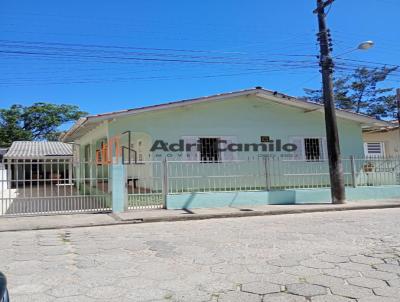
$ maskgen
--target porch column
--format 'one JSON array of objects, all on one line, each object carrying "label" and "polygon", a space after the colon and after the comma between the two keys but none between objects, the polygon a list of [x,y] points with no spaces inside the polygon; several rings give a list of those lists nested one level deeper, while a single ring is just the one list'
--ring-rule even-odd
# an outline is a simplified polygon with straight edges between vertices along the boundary
[{"label": "porch column", "polygon": [[97,178],[96,171],[95,155],[96,149],[96,142],[95,140],[91,140],[90,143],[90,157],[89,164],[90,182],[90,188],[95,187],[96,187]]},{"label": "porch column", "polygon": [[72,161],[73,161],[73,165],[72,166],[74,171],[75,177],[75,184],[77,188],[78,191],[80,191],[81,184],[82,180],[82,170],[83,172],[85,168],[84,165],[84,150],[81,145],[76,145],[78,149],[78,152],[76,156],[77,161],[75,161],[75,153]]},{"label": "porch column", "polygon": [[123,212],[128,210],[128,197],[126,183],[126,167],[119,161],[110,165],[111,169],[112,195],[112,212]]}]

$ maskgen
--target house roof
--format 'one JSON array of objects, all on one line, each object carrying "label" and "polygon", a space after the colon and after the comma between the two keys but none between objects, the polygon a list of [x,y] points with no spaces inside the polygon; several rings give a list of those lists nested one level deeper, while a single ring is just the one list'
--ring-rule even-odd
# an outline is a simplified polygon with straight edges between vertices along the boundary
[{"label": "house roof", "polygon": [[[67,141],[71,142],[84,135],[104,121],[129,115],[134,115],[146,112],[176,108],[199,103],[214,102],[236,97],[253,95],[265,100],[293,107],[302,108],[306,112],[315,111],[319,111],[323,112],[324,105],[303,100],[275,91],[267,90],[260,87],[231,92],[196,98],[170,102],[124,110],[88,116],[80,119],[61,137],[61,141]],[[358,122],[364,127],[384,127],[390,124],[387,122],[378,120],[365,115],[338,109],[337,116],[341,118]]]},{"label": "house roof", "polygon": [[59,142],[46,142],[42,141],[38,142],[30,141],[14,141],[4,156],[5,159],[42,159],[51,157],[55,157],[59,158],[62,157],[72,157],[73,155],[72,145],[67,143]]},{"label": "house roof", "polygon": [[399,125],[398,121],[389,121],[389,125],[386,125],[385,127],[373,128],[369,128],[362,131],[365,133],[378,133],[383,132],[398,131],[399,129]]}]

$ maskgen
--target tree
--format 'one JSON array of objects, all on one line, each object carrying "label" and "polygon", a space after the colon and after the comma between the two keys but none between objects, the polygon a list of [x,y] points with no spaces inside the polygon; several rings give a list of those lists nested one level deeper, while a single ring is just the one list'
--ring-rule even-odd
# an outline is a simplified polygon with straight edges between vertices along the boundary
[{"label": "tree", "polygon": [[[395,88],[382,88],[378,87],[380,83],[385,81],[392,72],[396,71],[398,67],[390,67],[374,68],[370,69],[365,67],[361,67],[356,69],[352,74],[334,79],[334,91],[336,103],[336,107],[342,109],[371,116],[381,119],[391,119],[397,117],[395,96],[393,92]],[[314,102],[322,103],[322,95],[321,90],[308,89],[304,89],[306,96],[302,98]]]},{"label": "tree", "polygon": [[13,140],[31,140],[32,136],[30,132],[25,130],[23,127],[22,119],[23,111],[23,107],[20,105],[13,105],[8,109],[0,109],[0,147],[6,147],[10,146]]},{"label": "tree", "polygon": [[61,133],[59,129],[60,126],[68,122],[75,121],[88,113],[80,111],[78,107],[73,105],[60,105],[38,102],[40,103],[35,103],[31,106],[13,105],[8,109],[0,109],[0,147],[9,147],[13,141],[22,140],[37,140],[35,141],[48,140],[53,141],[58,140],[58,138]]}]

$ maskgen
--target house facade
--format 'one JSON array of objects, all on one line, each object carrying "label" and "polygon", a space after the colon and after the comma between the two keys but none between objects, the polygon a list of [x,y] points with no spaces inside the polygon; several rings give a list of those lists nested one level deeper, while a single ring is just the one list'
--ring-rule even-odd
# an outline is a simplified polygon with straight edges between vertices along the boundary
[{"label": "house facade", "polygon": [[[117,212],[141,208],[163,208],[172,209],[277,204],[320,203],[330,202],[330,183],[323,108],[321,104],[309,103],[283,94],[259,88],[240,91],[85,117],[79,120],[62,138],[62,142],[14,142],[4,157],[6,169],[0,175],[0,215],[97,212],[113,210]],[[400,158],[364,158],[363,130],[380,129],[391,126],[387,122],[337,109],[338,124],[341,146],[344,178],[348,200],[400,198]]]},{"label": "house facade", "polygon": [[[63,136],[62,141],[76,144],[75,158],[79,158],[81,170],[77,173],[94,185],[93,179],[107,180],[108,192],[114,191],[117,186],[123,191],[127,188],[128,201],[135,205],[159,203],[169,208],[204,207],[216,206],[215,200],[226,200],[218,206],[226,206],[238,202],[245,203],[292,203],[303,194],[291,189],[326,189],[330,186],[323,105],[303,101],[283,94],[259,88],[240,91],[91,116],[81,119]],[[387,122],[338,109],[337,114],[346,187],[400,184],[398,170],[383,168],[381,164],[364,162],[363,129],[387,127]],[[115,164],[124,164],[125,177],[117,179]],[[323,199],[329,199],[329,191],[323,191]],[[242,193],[256,194],[254,198],[247,195],[241,199]],[[227,198],[211,195],[217,192]],[[199,199],[192,196],[201,192]],[[120,187],[122,181],[127,183],[125,187]]]},{"label": "house facade", "polygon": [[[63,138],[63,142],[73,142],[79,144],[79,157],[84,161],[93,161],[101,157],[104,146],[126,147],[125,159],[130,154],[138,161],[161,160],[165,158],[195,161],[224,161],[241,160],[263,156],[276,156],[302,160],[327,160],[326,139],[323,108],[320,104],[310,103],[262,89],[251,89],[242,91],[195,99],[175,102],[101,115],[90,116],[79,121]],[[364,153],[362,131],[364,127],[384,126],[384,122],[340,110],[337,115],[342,154],[346,157],[353,156],[362,157]],[[186,147],[189,143],[197,145],[189,150],[180,148],[182,144]],[[217,150],[214,146],[220,142],[221,150]],[[256,148],[255,144],[265,144]]]},{"label": "house facade", "polygon": [[400,156],[400,130],[399,126],[394,125],[391,127],[386,127],[382,129],[369,130],[363,131],[364,147],[365,156],[372,157],[396,157]]}]

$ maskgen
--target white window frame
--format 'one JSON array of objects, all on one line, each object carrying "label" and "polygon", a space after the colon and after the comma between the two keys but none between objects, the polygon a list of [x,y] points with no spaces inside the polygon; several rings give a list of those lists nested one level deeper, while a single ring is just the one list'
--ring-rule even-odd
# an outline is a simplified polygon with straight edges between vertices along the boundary
[{"label": "white window frame", "polygon": [[[367,157],[384,157],[385,155],[385,143],[381,141],[371,141],[367,142],[364,142],[364,155]],[[379,155],[378,153],[369,153],[368,150],[368,144],[379,144],[381,153],[380,151]]]},{"label": "white window frame", "polygon": [[[180,138],[184,140],[184,144],[186,145],[187,141],[196,142],[201,138],[216,138],[220,140],[224,140],[228,142],[229,143],[234,143],[238,142],[236,136],[216,135],[201,135],[193,136],[186,135],[188,136],[183,136]],[[219,159],[220,157],[220,162],[229,161],[238,159],[238,152],[222,151],[224,152],[220,152]],[[195,161],[201,162],[201,159],[200,152],[191,150],[193,154],[189,155],[189,160],[194,160],[193,157],[195,157]],[[185,159],[187,159],[186,155],[190,152],[185,152]],[[229,154],[226,153],[229,152]]]},{"label": "white window frame", "polygon": [[[301,143],[300,150],[296,150],[294,156],[295,154],[296,160],[302,160],[307,161],[305,149],[305,139],[318,139],[320,143],[320,157],[319,162],[323,161],[327,161],[328,157],[327,148],[327,144],[326,137],[312,136],[293,136],[289,138],[290,143],[294,143],[301,140]],[[312,162],[312,159],[308,161]]]}]

